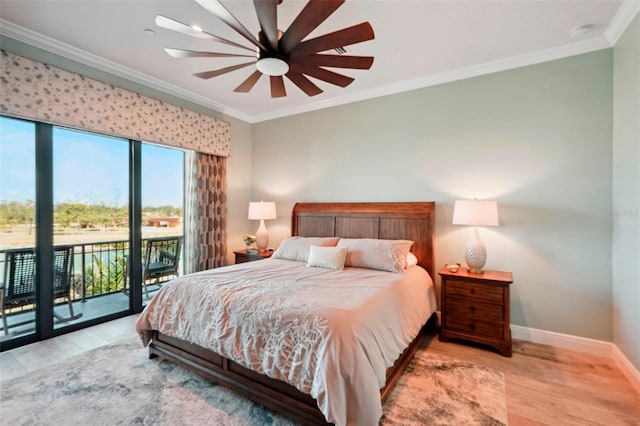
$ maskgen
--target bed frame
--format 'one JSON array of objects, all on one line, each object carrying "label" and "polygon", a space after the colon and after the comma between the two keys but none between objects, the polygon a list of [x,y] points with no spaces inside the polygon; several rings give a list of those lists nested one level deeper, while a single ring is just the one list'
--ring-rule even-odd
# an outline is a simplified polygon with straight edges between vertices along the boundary
[{"label": "bed frame", "polygon": [[[394,202],[390,203],[296,203],[292,212],[292,235],[312,237],[317,236],[335,236],[351,238],[409,239],[415,241],[412,250],[421,265],[434,277],[434,265],[433,246],[435,202]],[[318,408],[315,399],[283,381],[273,379],[245,368],[231,360],[202,347],[153,331],[149,351],[149,358],[158,356],[181,365],[270,409],[306,425],[317,424],[326,424],[326,420]],[[385,387],[381,391],[381,400],[385,399],[416,352],[426,330],[436,326],[436,318],[434,313],[416,338],[404,351],[393,366],[387,370]]]}]

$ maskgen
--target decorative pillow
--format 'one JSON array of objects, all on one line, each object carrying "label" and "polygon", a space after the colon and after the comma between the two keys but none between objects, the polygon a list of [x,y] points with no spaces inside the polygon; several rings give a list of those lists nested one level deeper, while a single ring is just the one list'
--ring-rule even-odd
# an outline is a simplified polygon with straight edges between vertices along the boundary
[{"label": "decorative pillow", "polygon": [[407,255],[406,260],[406,265],[405,269],[410,267],[415,266],[418,264],[418,258],[411,252],[410,251]]},{"label": "decorative pillow", "polygon": [[317,267],[335,270],[342,270],[344,267],[345,261],[347,254],[347,248],[312,246],[310,248],[307,266],[313,267]]},{"label": "decorative pillow", "polygon": [[272,259],[284,259],[304,262],[308,261],[310,246],[335,247],[339,240],[339,237],[301,237],[296,236],[286,238],[279,246],[273,254]]},{"label": "decorative pillow", "polygon": [[338,243],[337,247],[346,247],[348,250],[345,266],[349,266],[395,272],[402,272],[407,264],[406,257],[414,241],[406,240],[393,240],[371,239],[361,238],[363,239],[341,239]]}]

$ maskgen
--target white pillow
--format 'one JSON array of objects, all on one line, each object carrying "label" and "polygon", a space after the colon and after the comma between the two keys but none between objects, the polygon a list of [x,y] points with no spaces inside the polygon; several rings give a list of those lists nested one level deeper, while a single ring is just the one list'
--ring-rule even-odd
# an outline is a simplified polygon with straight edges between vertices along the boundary
[{"label": "white pillow", "polygon": [[406,264],[405,269],[410,267],[415,266],[418,264],[418,258],[411,252],[410,251],[407,255],[406,260]]},{"label": "white pillow", "polygon": [[341,239],[338,243],[337,247],[346,247],[348,250],[345,266],[349,266],[395,272],[403,272],[407,263],[406,258],[413,242],[409,240],[393,240],[371,239],[361,238],[363,239]]},{"label": "white pillow", "polygon": [[286,238],[275,251],[272,256],[273,259],[284,259],[304,262],[308,261],[310,247],[312,246],[335,247],[339,240],[339,237],[303,237],[295,236]]},{"label": "white pillow", "polygon": [[347,248],[331,247],[311,246],[310,248],[307,266],[313,267],[317,267],[335,270],[343,270],[347,254]]}]

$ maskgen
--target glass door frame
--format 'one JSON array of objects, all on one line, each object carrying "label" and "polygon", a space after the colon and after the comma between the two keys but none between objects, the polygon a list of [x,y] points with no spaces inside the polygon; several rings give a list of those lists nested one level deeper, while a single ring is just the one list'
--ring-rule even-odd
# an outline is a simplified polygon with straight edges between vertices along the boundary
[{"label": "glass door frame", "polygon": [[35,332],[30,334],[0,341],[0,352],[88,327],[122,317],[141,312],[143,308],[142,287],[141,236],[142,212],[141,201],[141,141],[129,139],[128,173],[129,177],[129,250],[128,254],[129,262],[128,278],[131,282],[129,297],[129,309],[60,328],[54,328],[54,297],[52,285],[42,285],[42,283],[52,283],[54,276],[53,266],[54,246],[53,242],[54,228],[53,157],[53,133],[54,125],[25,119],[35,125],[35,149],[36,187],[35,192],[36,280],[38,284],[36,289]]}]

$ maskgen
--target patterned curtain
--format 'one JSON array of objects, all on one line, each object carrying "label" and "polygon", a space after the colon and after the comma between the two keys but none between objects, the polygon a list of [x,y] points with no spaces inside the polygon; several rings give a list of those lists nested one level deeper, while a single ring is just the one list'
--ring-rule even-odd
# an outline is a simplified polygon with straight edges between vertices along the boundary
[{"label": "patterned curtain", "polygon": [[185,273],[190,273],[225,266],[226,262],[226,253],[227,201],[226,158],[218,156],[190,151],[185,156],[185,176],[186,180],[185,191]]}]

